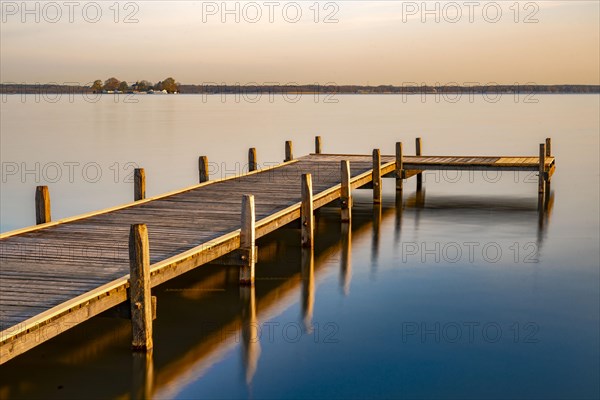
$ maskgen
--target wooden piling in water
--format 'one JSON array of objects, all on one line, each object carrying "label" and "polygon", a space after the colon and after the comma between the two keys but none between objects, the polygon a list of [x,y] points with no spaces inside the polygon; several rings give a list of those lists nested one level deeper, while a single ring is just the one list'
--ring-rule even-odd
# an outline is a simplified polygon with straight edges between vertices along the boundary
[{"label": "wooden piling in water", "polygon": [[302,200],[301,207],[301,243],[302,247],[313,247],[314,243],[314,226],[313,205],[312,178],[311,174],[303,174],[302,177],[301,196]]},{"label": "wooden piling in water", "polygon": [[546,157],[550,157],[552,156],[551,143],[551,138],[547,138],[545,139],[546,153]]},{"label": "wooden piling in water", "polygon": [[286,141],[285,144],[285,162],[292,161],[293,159],[293,146],[292,141]]},{"label": "wooden piling in water", "polygon": [[322,152],[322,145],[321,136],[316,136],[315,139],[315,153],[317,154],[321,154]]},{"label": "wooden piling in water", "polygon": [[373,194],[373,202],[377,204],[381,203],[382,193],[382,188],[381,165],[381,157],[379,149],[373,149],[373,170],[372,174]]},{"label": "wooden piling in water", "polygon": [[132,349],[136,351],[146,351],[152,349],[153,345],[152,332],[152,307],[150,277],[150,266],[149,247],[147,226],[144,224],[131,225],[129,239],[130,279],[130,294],[132,333]]},{"label": "wooden piling in water", "polygon": [[403,171],[403,151],[402,142],[397,142],[396,145],[396,190],[401,192],[403,189],[403,177],[402,179]]},{"label": "wooden piling in water", "polygon": [[350,164],[348,160],[341,160],[341,192],[340,196],[341,204],[341,222],[351,222],[352,208],[352,197],[350,181],[351,180],[350,169]]},{"label": "wooden piling in water", "polygon": [[543,194],[545,190],[545,179],[546,181],[545,172],[545,164],[546,150],[545,145],[546,144],[542,143],[539,148],[539,178],[538,193]]},{"label": "wooden piling in water", "polygon": [[144,200],[146,196],[146,191],[145,170],[142,168],[136,168],[134,171],[134,201]]},{"label": "wooden piling in water", "polygon": [[37,186],[36,189],[35,199],[36,217],[36,224],[43,224],[51,221],[51,214],[50,197],[49,190],[47,186]]},{"label": "wooden piling in water", "polygon": [[[422,156],[422,141],[420,137],[417,137],[415,141],[416,151],[416,156]],[[417,187],[417,191],[422,189],[422,173],[418,173],[416,176]]]},{"label": "wooden piling in water", "polygon": [[256,252],[255,241],[256,237],[255,214],[255,204],[253,195],[243,195],[242,200],[241,225],[240,240],[240,246],[242,263],[239,276],[240,284],[246,286],[253,286],[255,279],[255,268]]},{"label": "wooden piling in water", "polygon": [[249,172],[255,171],[258,169],[257,156],[256,148],[250,148],[248,154],[248,162]]},{"label": "wooden piling in water", "polygon": [[206,156],[200,156],[199,159],[199,183],[203,183],[208,181],[209,180],[208,161],[208,157]]}]

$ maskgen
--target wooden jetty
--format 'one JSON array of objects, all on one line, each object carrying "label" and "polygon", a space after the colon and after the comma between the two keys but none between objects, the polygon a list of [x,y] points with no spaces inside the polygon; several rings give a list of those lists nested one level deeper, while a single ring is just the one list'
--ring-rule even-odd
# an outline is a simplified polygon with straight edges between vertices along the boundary
[{"label": "wooden jetty", "polygon": [[151,288],[204,264],[215,263],[240,266],[239,284],[253,286],[257,250],[254,240],[299,219],[303,247],[314,247],[314,210],[339,199],[342,221],[351,221],[352,189],[369,188],[373,190],[373,203],[382,201],[382,177],[396,178],[396,188],[401,194],[404,180],[417,175],[417,189],[422,186],[421,173],[428,170],[478,170],[539,171],[539,201],[549,190],[550,181],[555,168],[555,160],[551,154],[549,138],[539,146],[539,157],[473,157],[423,156],[420,138],[416,142],[416,156],[403,155],[402,143],[396,143],[396,155],[382,156],[377,148],[371,155],[323,154],[320,136],[314,140],[316,153],[294,159],[292,142],[285,143],[285,161],[277,166],[259,170],[256,149],[249,150],[249,172],[238,176],[210,181],[207,157],[199,157],[199,185],[151,198],[145,198],[145,175],[143,169],[136,170],[134,182],[134,203],[51,222],[49,189],[45,186],[36,188],[36,226],[0,234],[0,365],[72,327],[108,310],[132,319],[133,350],[151,351],[152,347],[152,320],[155,316],[156,301],[150,296]]}]

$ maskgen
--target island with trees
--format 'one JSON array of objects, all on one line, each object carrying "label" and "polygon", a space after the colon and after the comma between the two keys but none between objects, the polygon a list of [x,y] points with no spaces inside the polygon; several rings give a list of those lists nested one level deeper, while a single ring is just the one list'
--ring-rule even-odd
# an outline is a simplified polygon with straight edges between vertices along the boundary
[{"label": "island with trees", "polygon": [[130,85],[125,81],[121,81],[115,77],[111,77],[104,81],[99,79],[94,81],[91,87],[92,93],[130,93],[134,94],[143,93],[154,94],[152,93],[172,94],[176,94],[180,92],[180,84],[171,77],[165,79],[154,84],[145,80],[137,81]]}]

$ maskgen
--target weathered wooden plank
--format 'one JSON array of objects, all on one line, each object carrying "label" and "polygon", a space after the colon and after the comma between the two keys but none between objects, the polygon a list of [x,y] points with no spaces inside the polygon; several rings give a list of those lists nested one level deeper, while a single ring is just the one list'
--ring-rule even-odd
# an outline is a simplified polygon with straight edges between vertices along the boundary
[{"label": "weathered wooden plank", "polygon": [[[199,188],[240,178],[240,176],[228,176],[223,178],[166,193],[161,195],[136,202],[129,203],[96,211],[62,219],[37,226],[23,228],[0,234],[0,239],[2,239],[31,232],[43,230],[60,225],[84,220],[84,219],[96,217],[121,210],[140,206],[156,200],[163,199],[173,196],[192,191]],[[245,177],[255,174],[263,173],[270,174],[275,170],[287,167],[297,162],[297,159],[292,161],[263,169],[259,171],[255,171],[242,175]]]}]

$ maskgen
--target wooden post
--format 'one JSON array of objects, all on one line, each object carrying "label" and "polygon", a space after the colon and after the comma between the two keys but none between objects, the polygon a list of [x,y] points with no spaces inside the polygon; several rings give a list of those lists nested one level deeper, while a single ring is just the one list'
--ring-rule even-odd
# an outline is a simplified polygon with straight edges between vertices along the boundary
[{"label": "wooden post", "polygon": [[545,145],[546,144],[542,143],[539,148],[539,180],[538,193],[542,194],[544,193],[545,185],[545,160],[546,152]]},{"label": "wooden post", "polygon": [[[549,172],[544,176],[545,178],[545,206],[547,206],[547,201],[549,198],[550,193],[551,189],[550,185],[551,183],[549,173],[551,171],[547,171]],[[551,138],[546,138],[545,143],[546,149],[546,157],[552,157],[552,147]]]},{"label": "wooden post", "polygon": [[[421,156],[422,154],[422,141],[420,137],[418,137],[415,142],[416,144],[416,156]],[[422,189],[422,173],[418,173],[416,176],[417,182],[417,189],[418,191]]]},{"label": "wooden post", "polygon": [[316,136],[315,139],[315,153],[317,154],[321,154],[322,152],[322,148],[321,144],[322,144],[321,140],[321,136]]},{"label": "wooden post", "polygon": [[132,350],[145,351],[152,349],[153,345],[152,334],[152,308],[150,278],[150,264],[148,234],[147,228],[145,224],[131,225],[129,239],[130,279],[130,295],[131,311],[132,333]]},{"label": "wooden post", "polygon": [[255,171],[258,169],[256,148],[250,148],[248,154],[249,172]]},{"label": "wooden post", "polygon": [[241,223],[240,244],[240,248],[242,251],[242,261],[243,263],[240,269],[240,277],[239,275],[240,284],[246,286],[253,286],[255,279],[255,254],[256,250],[255,243],[256,236],[255,217],[255,204],[253,195],[243,195],[242,200]]},{"label": "wooden post", "polygon": [[136,168],[134,171],[134,201],[137,201],[145,199],[146,195],[145,169],[141,168]]},{"label": "wooden post", "polygon": [[200,156],[199,159],[199,183],[203,183],[209,180],[208,163],[208,157],[206,156]]},{"label": "wooden post", "polygon": [[301,196],[302,200],[301,211],[301,243],[303,247],[313,247],[314,231],[313,201],[312,184],[312,179],[311,174],[303,174],[302,179]]},{"label": "wooden post", "polygon": [[351,180],[350,169],[350,164],[348,160],[341,160],[341,193],[340,197],[341,203],[341,222],[351,222],[352,206],[352,197],[350,181]]},{"label": "wooden post", "polygon": [[35,197],[36,219],[36,224],[43,224],[51,221],[51,211],[49,190],[47,186],[37,186],[36,191]]},{"label": "wooden post", "polygon": [[293,160],[293,146],[292,141],[286,141],[285,144],[285,160],[283,161],[287,162]]},{"label": "wooden post", "polygon": [[382,193],[381,163],[380,149],[373,149],[373,170],[372,174],[373,192],[373,202],[377,204],[381,203]]},{"label": "wooden post", "polygon": [[403,150],[402,143],[397,141],[396,146],[396,190],[398,191],[402,191],[403,189],[403,181],[402,177],[403,171]]}]

